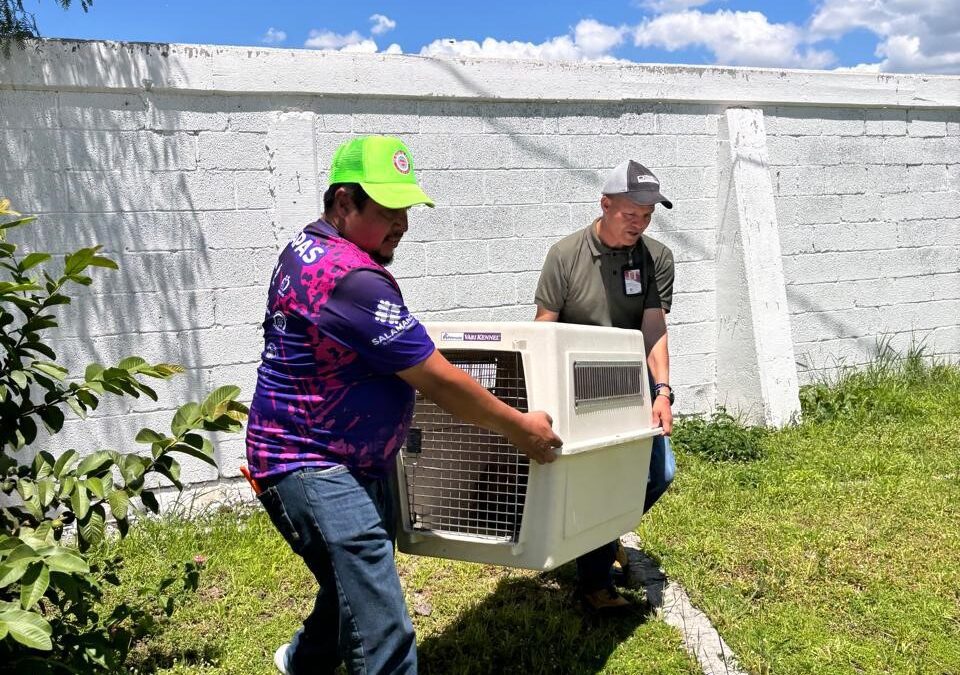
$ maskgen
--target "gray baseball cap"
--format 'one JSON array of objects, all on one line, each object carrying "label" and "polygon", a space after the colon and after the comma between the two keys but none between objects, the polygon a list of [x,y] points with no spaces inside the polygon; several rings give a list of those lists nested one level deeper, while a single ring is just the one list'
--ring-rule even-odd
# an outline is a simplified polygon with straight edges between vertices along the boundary
[{"label": "gray baseball cap", "polygon": [[656,176],[648,169],[634,160],[626,160],[613,169],[608,175],[601,191],[603,195],[615,195],[624,194],[637,204],[650,205],[661,203],[667,208],[673,208],[672,202],[660,193],[660,183]]}]

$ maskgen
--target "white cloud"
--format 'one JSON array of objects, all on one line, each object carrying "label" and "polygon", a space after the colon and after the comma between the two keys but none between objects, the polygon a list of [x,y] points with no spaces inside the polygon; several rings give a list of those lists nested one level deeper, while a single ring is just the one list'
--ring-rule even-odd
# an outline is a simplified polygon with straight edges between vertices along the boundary
[{"label": "white cloud", "polygon": [[717,63],[727,65],[782,67],[825,68],[836,60],[832,52],[815,49],[809,45],[805,32],[795,25],[786,23],[770,23],[765,15],[759,12],[748,12],[721,10],[711,13],[692,10],[657,16],[638,25],[634,33],[634,44],[641,47],[657,47],[672,51],[694,47],[705,47],[713,53]]},{"label": "white cloud", "polygon": [[834,72],[863,73],[877,73],[882,72],[878,64],[872,64],[862,63],[857,65],[848,67],[838,67],[834,69]]},{"label": "white cloud", "polygon": [[284,31],[275,29],[274,27],[270,27],[260,41],[265,44],[278,44],[282,43],[287,39],[287,35]]},{"label": "white cloud", "polygon": [[371,33],[375,35],[380,35],[393,30],[396,26],[396,21],[393,20],[381,14],[374,14],[369,18],[374,24],[371,29]]},{"label": "white cloud", "polygon": [[[338,51],[349,53],[378,53],[379,47],[371,37],[360,34],[356,29],[344,35],[327,30],[312,29],[309,33],[308,38],[304,44],[305,47],[319,50]],[[374,14],[369,18],[374,24],[371,29],[372,34],[381,34],[387,32],[396,26],[396,22],[381,14]],[[402,49],[397,43],[393,43],[383,53],[402,54]]]},{"label": "white cloud", "polygon": [[378,47],[374,41],[361,35],[356,31],[346,34],[338,34],[331,31],[314,29],[309,32],[309,36],[304,46],[308,48],[323,50],[332,50],[348,52],[359,52],[374,53],[378,51]]},{"label": "white cloud", "polygon": [[602,58],[609,55],[609,52],[622,43],[627,29],[623,27],[616,27],[604,24],[592,19],[587,19],[579,21],[574,30],[574,45],[581,50],[585,58],[590,59]]},{"label": "white cloud", "polygon": [[628,28],[605,25],[590,18],[579,22],[570,34],[558,36],[540,43],[498,40],[489,36],[482,41],[443,39],[435,40],[421,49],[420,54],[426,56],[471,57],[536,60],[558,60],[573,61],[594,60],[615,61],[610,52],[622,43]]},{"label": "white cloud", "polygon": [[643,0],[638,4],[644,8],[659,14],[680,11],[709,4],[713,0]]},{"label": "white cloud", "polygon": [[813,38],[838,38],[855,29],[866,29],[881,38],[874,54],[883,60],[876,64],[866,64],[888,72],[960,73],[960,13],[955,0],[823,0],[810,20],[810,33]]}]

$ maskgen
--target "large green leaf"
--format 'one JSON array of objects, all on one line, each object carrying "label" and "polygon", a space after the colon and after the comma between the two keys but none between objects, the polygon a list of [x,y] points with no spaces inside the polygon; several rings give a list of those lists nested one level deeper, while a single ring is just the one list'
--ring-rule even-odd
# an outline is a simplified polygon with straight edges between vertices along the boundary
[{"label": "large green leaf", "polygon": [[26,572],[29,566],[26,561],[21,563],[15,563],[11,564],[7,563],[0,564],[0,588],[4,588],[18,581]]},{"label": "large green leaf", "polygon": [[106,493],[103,480],[98,477],[89,477],[83,481],[90,493],[96,497],[101,499],[105,497]]},{"label": "large green leaf", "polygon": [[37,495],[41,505],[44,508],[48,507],[51,503],[56,495],[56,481],[52,478],[44,478],[36,482],[37,490]]},{"label": "large green leaf", "polygon": [[159,513],[159,504],[155,495],[152,492],[144,490],[140,495],[141,501],[145,507],[154,513]]},{"label": "large green leaf", "polygon": [[76,470],[76,476],[82,476],[88,474],[94,474],[100,472],[112,462],[112,458],[108,450],[99,450],[86,457],[81,461]]},{"label": "large green leaf", "polygon": [[32,465],[34,478],[39,479],[45,478],[52,475],[55,461],[52,455],[48,451],[40,450],[35,456]]},{"label": "large green leaf", "polygon": [[27,373],[21,370],[15,370],[10,372],[10,377],[14,382],[20,389],[26,389],[28,382]]},{"label": "large green leaf", "polygon": [[104,366],[97,363],[91,363],[86,367],[84,377],[87,382],[93,381],[99,379],[105,370]]},{"label": "large green leaf", "polygon": [[108,495],[107,500],[110,506],[114,518],[121,520],[126,519],[130,500],[129,496],[125,490],[118,489],[113,491]]},{"label": "large green leaf", "polygon": [[17,483],[17,491],[23,500],[28,500],[36,495],[36,483],[32,480],[28,478],[21,478]]},{"label": "large green leaf", "polygon": [[35,562],[29,566],[27,572],[21,580],[21,608],[28,610],[39,601],[45,592],[49,585],[50,577],[50,571],[44,562]]},{"label": "large green leaf", "polygon": [[160,457],[155,461],[154,466],[156,471],[170,480],[178,489],[182,490],[182,484],[180,481],[180,475],[181,469],[179,464],[171,455],[165,455]]},{"label": "large green leaf", "polygon": [[78,521],[78,531],[82,539],[89,544],[96,544],[103,540],[105,532],[105,509],[100,503],[91,508],[86,518]]},{"label": "large green leaf", "polygon": [[224,413],[227,409],[226,404],[235,399],[240,395],[241,390],[238,386],[232,385],[225,385],[216,389],[207,396],[202,405],[202,412],[204,416],[210,417],[214,417]]},{"label": "large green leaf", "polygon": [[90,265],[93,266],[107,268],[117,270],[119,268],[116,262],[108,258],[101,256],[95,256],[90,260]]},{"label": "large green leaf", "polygon": [[129,454],[122,457],[118,464],[122,476],[127,484],[135,483],[143,477],[150,462],[148,459],[133,454]]},{"label": "large green leaf", "polygon": [[174,436],[179,436],[192,429],[199,423],[201,415],[201,406],[193,401],[180,407],[174,417],[171,423],[171,430]]},{"label": "large green leaf", "polygon": [[140,430],[134,440],[139,443],[147,443],[162,442],[165,437],[152,429],[144,428]]},{"label": "large green leaf", "polygon": [[90,503],[89,496],[86,485],[82,481],[78,481],[74,487],[70,500],[71,507],[74,513],[79,520],[84,519],[88,514],[90,507]]},{"label": "large green leaf", "polygon": [[36,361],[31,364],[31,368],[44,373],[60,381],[64,381],[69,372],[68,369],[54,363]]},{"label": "large green leaf", "polygon": [[65,256],[64,276],[73,276],[84,270],[95,256],[95,248],[84,248]]},{"label": "large green leaf", "polygon": [[27,416],[19,418],[19,431],[23,439],[24,445],[30,445],[36,439],[37,431],[37,426],[32,417]]},{"label": "large green leaf", "polygon": [[44,423],[51,433],[57,433],[62,429],[65,419],[64,414],[56,405],[50,405],[41,409],[40,416]]},{"label": "large green leaf", "polygon": [[78,554],[69,549],[61,546],[57,546],[55,551],[45,558],[46,564],[52,572],[75,573],[85,573],[89,572],[89,566],[86,560]]},{"label": "large green leaf", "polygon": [[15,608],[0,609],[0,623],[13,639],[27,647],[39,650],[48,651],[52,650],[52,643],[50,638],[52,631],[50,624],[37,613]]},{"label": "large green leaf", "polygon": [[37,265],[50,259],[52,257],[49,253],[33,252],[24,257],[19,264],[19,269],[23,272]]},{"label": "large green leaf", "polygon": [[118,363],[116,367],[131,372],[137,372],[145,366],[148,366],[148,362],[143,358],[135,356],[131,356],[126,358],[125,358]]},{"label": "large green leaf", "polygon": [[16,227],[22,226],[27,224],[36,220],[36,216],[29,216],[6,222],[0,225],[0,230],[10,229]]},{"label": "large green leaf", "polygon": [[32,547],[25,543],[21,543],[14,549],[6,559],[5,563],[11,565],[22,562],[24,562],[28,564],[40,559],[38,555]]},{"label": "large green leaf", "polygon": [[191,445],[184,443],[178,443],[172,446],[170,450],[182,453],[186,455],[194,457],[203,461],[215,467],[217,466],[212,443],[206,439],[203,439],[203,445],[199,449]]},{"label": "large green leaf", "polygon": [[71,464],[77,454],[76,449],[68,449],[57,458],[53,468],[53,475],[58,479],[62,478],[64,472]]}]

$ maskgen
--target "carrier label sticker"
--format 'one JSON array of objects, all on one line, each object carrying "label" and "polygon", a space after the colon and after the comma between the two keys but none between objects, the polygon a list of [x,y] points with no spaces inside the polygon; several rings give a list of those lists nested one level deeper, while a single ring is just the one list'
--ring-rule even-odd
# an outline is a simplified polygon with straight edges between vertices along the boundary
[{"label": "carrier label sticker", "polygon": [[465,341],[488,342],[500,342],[502,339],[502,334],[498,332],[441,332],[441,340],[446,341]]}]

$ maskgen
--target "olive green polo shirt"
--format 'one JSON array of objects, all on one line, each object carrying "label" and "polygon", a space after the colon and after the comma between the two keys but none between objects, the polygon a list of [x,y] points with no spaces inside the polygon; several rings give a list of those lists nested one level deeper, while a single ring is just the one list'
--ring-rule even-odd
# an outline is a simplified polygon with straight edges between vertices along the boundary
[{"label": "olive green polo shirt", "polygon": [[[562,239],[551,247],[544,262],[535,296],[537,305],[559,314],[559,322],[640,329],[644,309],[663,307],[668,312],[672,298],[673,258],[670,249],[644,236],[634,247],[627,249],[613,249],[603,244],[597,235],[594,221],[591,225]],[[624,269],[637,269],[628,290],[624,280]]]}]

